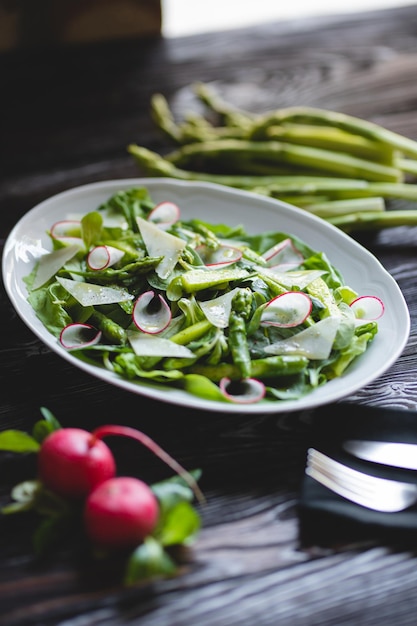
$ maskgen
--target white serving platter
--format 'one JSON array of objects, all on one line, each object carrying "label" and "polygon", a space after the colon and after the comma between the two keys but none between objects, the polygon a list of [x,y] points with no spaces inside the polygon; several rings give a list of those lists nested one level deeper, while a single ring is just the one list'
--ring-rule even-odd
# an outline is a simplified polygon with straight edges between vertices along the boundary
[{"label": "white serving platter", "polygon": [[[5,244],[2,262],[3,281],[8,295],[20,318],[46,346],[73,365],[104,381],[133,393],[164,402],[200,410],[227,413],[278,413],[309,409],[348,397],[383,374],[400,356],[408,340],[410,329],[409,311],[402,293],[397,283],[372,254],[352,238],[323,220],[302,210],[277,200],[210,183],[188,182],[165,178],[139,178],[97,182],[65,191],[44,201],[26,213],[11,231]],[[282,231],[298,236],[313,249],[325,252],[332,263],[342,274],[347,284],[362,295],[375,295],[382,299],[385,305],[384,315],[378,322],[379,332],[368,350],[352,364],[340,378],[331,381],[299,400],[265,401],[248,405],[209,401],[168,386],[128,381],[107,370],[84,362],[63,348],[56,338],[46,330],[27,301],[27,291],[23,278],[29,274],[39,256],[51,247],[47,231],[53,223],[75,213],[85,213],[94,210],[116,192],[135,186],[145,186],[155,202],[170,200],[179,204],[182,219],[199,218],[211,223],[242,224],[248,233],[255,234],[269,230]]]}]

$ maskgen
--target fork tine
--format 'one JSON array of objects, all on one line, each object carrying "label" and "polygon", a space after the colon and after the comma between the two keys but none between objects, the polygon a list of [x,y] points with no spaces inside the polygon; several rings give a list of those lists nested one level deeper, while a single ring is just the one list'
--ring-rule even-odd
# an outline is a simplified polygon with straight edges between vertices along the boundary
[{"label": "fork tine", "polygon": [[417,501],[417,485],[391,480],[369,475],[346,466],[316,450],[311,448],[308,452],[306,474],[310,476],[331,490],[349,500],[368,508],[380,511],[391,512],[403,510]]},{"label": "fork tine", "polygon": [[343,479],[348,487],[355,491],[355,485],[361,493],[367,491],[374,492],[375,489],[388,488],[399,483],[395,481],[389,480],[373,476],[359,471],[345,465],[323,454],[316,450],[312,449],[309,453],[309,460],[311,464],[315,466],[324,473],[331,473],[331,477]]},{"label": "fork tine", "polygon": [[[353,502],[369,508],[375,508],[371,501],[371,493],[363,494],[359,493],[353,489],[348,480],[344,480],[342,474],[332,474],[331,470],[325,471],[313,461],[306,467],[306,474],[308,475],[332,491]],[[377,505],[377,510],[382,510]]]}]

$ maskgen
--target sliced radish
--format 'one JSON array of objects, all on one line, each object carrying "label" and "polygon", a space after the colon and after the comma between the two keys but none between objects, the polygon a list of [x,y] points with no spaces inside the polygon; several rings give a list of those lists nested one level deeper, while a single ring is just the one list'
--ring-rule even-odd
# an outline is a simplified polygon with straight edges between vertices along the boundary
[{"label": "sliced radish", "polygon": [[62,329],[59,339],[63,347],[69,350],[74,349],[79,349],[91,346],[97,344],[100,340],[102,335],[101,331],[86,323],[71,323]]},{"label": "sliced radish", "polygon": [[87,264],[90,269],[95,270],[101,270],[116,264],[124,255],[123,251],[114,247],[106,245],[101,245],[93,248],[89,253],[87,257]]},{"label": "sliced radish", "polygon": [[200,301],[199,304],[209,322],[218,328],[225,328],[229,325],[229,321],[233,297],[240,288],[236,288],[208,301]]},{"label": "sliced radish", "polygon": [[383,301],[378,296],[360,296],[354,300],[350,305],[351,310],[355,313],[356,319],[364,321],[373,321],[379,319],[383,315],[385,308]]},{"label": "sliced radish", "polygon": [[77,220],[61,220],[53,224],[50,230],[51,237],[56,240],[58,240],[68,245],[77,243],[83,246],[82,232],[81,227],[81,221]]},{"label": "sliced radish", "polygon": [[267,325],[283,327],[292,327],[300,325],[307,319],[311,312],[312,308],[312,300],[306,293],[299,291],[289,291],[277,296],[269,302],[267,304],[262,313],[261,320],[261,325]]},{"label": "sliced radish", "polygon": [[259,402],[265,395],[266,391],[263,383],[257,379],[249,378],[238,381],[233,381],[226,377],[225,377],[220,380],[219,385],[222,394],[230,401],[234,403],[247,404]]},{"label": "sliced radish", "polygon": [[130,294],[125,290],[117,288],[105,287],[105,286],[68,279],[57,276],[56,279],[78,302],[84,306],[108,304],[127,301],[133,299],[133,295]]},{"label": "sliced radish", "polygon": [[74,237],[81,238],[81,221],[77,220],[61,220],[53,224],[50,230],[52,237],[58,239],[68,237]]},{"label": "sliced radish", "polygon": [[36,289],[42,286],[60,270],[65,264],[68,261],[75,256],[80,249],[80,245],[77,243],[58,249],[44,255],[40,258],[36,273],[36,275],[32,285],[32,289]]},{"label": "sliced radish", "polygon": [[142,332],[128,331],[128,338],[134,352],[139,356],[164,357],[187,358],[194,358],[195,356],[193,352],[186,347],[176,343],[167,338],[160,337],[150,334],[146,334]]},{"label": "sliced radish", "polygon": [[234,263],[238,261],[242,258],[242,251],[234,247],[226,245],[220,245],[217,249],[213,249],[207,246],[202,245],[197,247],[197,251],[206,266],[214,267],[223,267]]},{"label": "sliced radish", "polygon": [[304,258],[300,251],[295,246],[291,239],[287,238],[272,247],[264,253],[262,254],[263,258],[267,261],[269,266],[282,267],[291,268],[298,267],[303,262]]},{"label": "sliced radish", "polygon": [[321,360],[329,357],[341,319],[340,317],[330,316],[321,320],[312,326],[292,336],[269,345],[264,348],[265,353],[274,355],[285,354],[295,354],[307,357],[312,360]]},{"label": "sliced radish", "polygon": [[156,224],[162,228],[167,227],[175,223],[179,219],[180,215],[180,210],[177,204],[173,202],[169,201],[164,201],[156,205],[153,209],[148,216],[148,221],[152,222]]},{"label": "sliced radish", "polygon": [[140,295],[134,305],[132,314],[134,323],[138,329],[145,333],[153,334],[157,334],[163,331],[170,323],[172,316],[170,308],[166,301],[160,294],[156,294],[152,289]]},{"label": "sliced radish", "polygon": [[155,269],[156,274],[162,279],[166,279],[173,271],[186,245],[185,241],[164,231],[154,224],[145,220],[138,216],[136,219],[149,256],[154,257],[163,257]]}]

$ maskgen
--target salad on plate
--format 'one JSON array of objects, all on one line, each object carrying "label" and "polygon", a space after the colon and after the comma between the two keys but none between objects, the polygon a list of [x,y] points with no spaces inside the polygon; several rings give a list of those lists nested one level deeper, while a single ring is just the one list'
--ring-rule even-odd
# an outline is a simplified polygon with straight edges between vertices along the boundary
[{"label": "salad on plate", "polygon": [[42,323],[62,347],[84,362],[109,370],[128,381],[143,381],[181,389],[190,394],[210,400],[245,404],[299,399],[344,373],[351,363],[367,350],[378,332],[378,319],[384,314],[384,302],[373,294],[360,294],[344,283],[342,275],[322,251],[313,250],[305,241],[290,233],[269,231],[254,235],[247,233],[242,225],[211,224],[198,218],[182,220],[180,204],[168,200],[155,203],[146,187],[136,186],[112,194],[105,202],[81,215],[75,213],[50,225],[48,233],[52,249],[44,253],[24,280],[28,290],[28,301]]}]

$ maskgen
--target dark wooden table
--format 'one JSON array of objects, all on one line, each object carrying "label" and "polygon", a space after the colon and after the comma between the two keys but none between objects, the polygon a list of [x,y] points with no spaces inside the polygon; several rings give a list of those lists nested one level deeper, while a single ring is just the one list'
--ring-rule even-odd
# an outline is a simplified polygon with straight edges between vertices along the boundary
[{"label": "dark wooden table", "polygon": [[[142,428],[188,467],[201,467],[207,504],[202,511],[203,528],[178,577],[128,589],[120,587],[118,564],[107,568],[63,548],[53,559],[38,565],[32,557],[29,522],[25,516],[0,519],[0,620],[1,624],[78,625],[82,624],[164,626],[302,626],[415,625],[417,617],[417,560],[412,546],[403,550],[376,540],[365,545],[345,543],[328,547],[304,546],[300,540],[297,504],[311,428],[310,416],[298,413],[244,417],[171,408],[107,386],[68,364],[44,347],[22,323],[2,290],[0,296],[0,427],[30,430],[43,405],[53,411],[63,425],[75,425],[90,429],[102,422],[123,422]],[[214,84],[225,98],[240,107],[259,112],[285,105],[304,104],[339,110],[375,121],[417,140],[417,4],[413,7],[325,19],[303,19],[240,30],[180,38],[127,41],[48,50],[32,50],[4,53],[0,58],[1,99],[0,134],[0,232],[2,245],[15,222],[38,202],[62,190],[93,181],[141,175],[125,148],[133,141],[159,152],[167,148],[149,117],[150,95],[161,91],[180,116],[192,101],[190,86],[195,80]],[[370,234],[365,243],[397,280],[409,305],[412,323],[410,339],[401,357],[383,376],[344,401],[350,407],[367,405],[415,410],[417,403],[417,327],[417,229],[402,227]],[[10,454],[0,455],[1,503],[7,502],[10,486],[27,477],[32,462]],[[160,462],[142,454],[144,479],[156,480],[164,476]],[[121,446],[117,451],[124,469],[130,469],[138,461]]]}]

